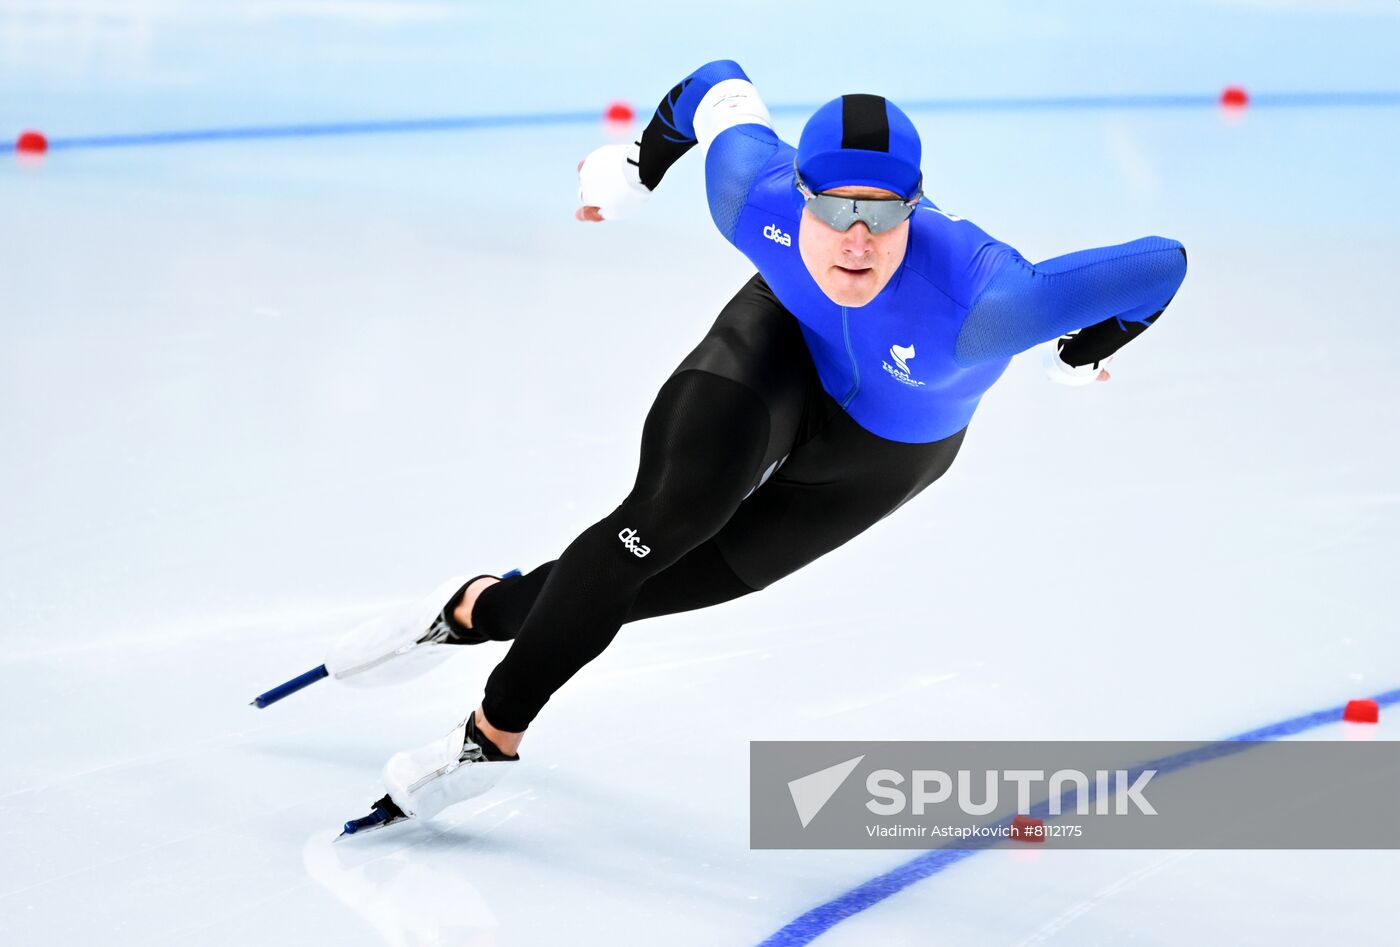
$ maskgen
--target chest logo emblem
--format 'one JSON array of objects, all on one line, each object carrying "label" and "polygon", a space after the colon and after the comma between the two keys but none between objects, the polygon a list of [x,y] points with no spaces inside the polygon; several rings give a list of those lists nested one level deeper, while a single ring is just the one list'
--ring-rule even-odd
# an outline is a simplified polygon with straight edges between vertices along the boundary
[{"label": "chest logo emblem", "polygon": [[891,365],[888,361],[882,361],[882,367],[896,380],[911,387],[923,387],[926,383],[911,378],[908,362],[916,356],[914,345],[904,346],[893,344],[889,351],[895,365]]}]

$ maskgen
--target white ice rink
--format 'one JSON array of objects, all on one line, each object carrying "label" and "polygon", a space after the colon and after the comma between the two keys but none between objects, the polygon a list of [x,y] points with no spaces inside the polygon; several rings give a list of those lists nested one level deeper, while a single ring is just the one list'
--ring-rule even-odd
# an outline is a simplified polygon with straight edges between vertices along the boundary
[{"label": "white ice rink", "polygon": [[[1399,92],[1400,4],[1393,0],[877,4],[675,3],[657,6],[366,0],[0,0],[0,143],[37,128],[56,144],[41,160],[0,152],[0,944],[815,944],[1367,944],[1396,942],[1400,856],[1392,852],[981,852],[859,905],[849,893],[918,853],[748,849],[749,740],[1216,739],[1399,687],[1400,329],[1394,298],[1400,246],[1400,106],[1268,104],[1269,93]],[[324,683],[259,712],[250,697],[322,661],[329,641],[383,603],[418,597],[450,574],[536,567],[618,503],[633,480],[641,422],[656,390],[751,270],[710,224],[696,157],[675,166],[643,218],[595,227],[573,221],[576,160],[617,132],[591,120],[447,131],[58,147],[87,136],[439,117],[595,112],[622,98],[642,114],[694,67],[719,57],[743,63],[793,140],[810,107],[846,91],[877,91],[906,104],[924,136],[928,196],[1036,259],[1159,233],[1186,243],[1191,272],[1168,314],[1114,362],[1112,382],[1074,390],[1046,383],[1035,356],[1021,356],[985,399],[952,472],[916,500],[839,551],[757,595],[718,608],[631,625],[540,714],[509,780],[439,819],[331,846],[340,823],[365,811],[387,757],[448,730],[476,702],[503,643],[467,650],[419,682],[375,691]],[[1214,94],[1230,83],[1256,94],[1243,114],[1212,107],[936,108],[935,100],[1014,96]],[[1373,726],[1331,723],[1298,739],[1398,738],[1399,705]]]}]

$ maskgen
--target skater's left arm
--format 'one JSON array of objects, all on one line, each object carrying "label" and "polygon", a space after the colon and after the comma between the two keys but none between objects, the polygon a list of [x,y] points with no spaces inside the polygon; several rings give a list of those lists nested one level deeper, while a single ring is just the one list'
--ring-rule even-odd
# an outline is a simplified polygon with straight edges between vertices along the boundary
[{"label": "skater's left arm", "polygon": [[1161,315],[1181,285],[1186,271],[1186,253],[1179,241],[1149,236],[1123,245],[1080,251],[1032,265],[1014,253],[998,269],[972,303],[957,338],[956,358],[965,364],[1010,357],[1043,342],[1058,339],[1052,359],[1068,383],[1088,382],[1099,376],[1099,364],[1146,329]]}]

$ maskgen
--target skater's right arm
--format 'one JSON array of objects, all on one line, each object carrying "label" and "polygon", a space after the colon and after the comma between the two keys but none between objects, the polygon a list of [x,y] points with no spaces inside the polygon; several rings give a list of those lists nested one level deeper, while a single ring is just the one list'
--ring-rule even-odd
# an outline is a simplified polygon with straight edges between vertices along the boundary
[{"label": "skater's right arm", "polygon": [[[734,61],[722,60],[705,64],[675,86],[661,101],[641,136],[630,145],[607,145],[592,152],[580,166],[580,207],[575,217],[588,221],[621,218],[638,211],[672,165],[698,143],[707,154],[706,167],[707,189],[712,216],[723,234],[731,240],[739,212],[760,170],[781,145],[762,100],[742,69]],[[710,147],[723,132],[738,127],[715,148]]]}]

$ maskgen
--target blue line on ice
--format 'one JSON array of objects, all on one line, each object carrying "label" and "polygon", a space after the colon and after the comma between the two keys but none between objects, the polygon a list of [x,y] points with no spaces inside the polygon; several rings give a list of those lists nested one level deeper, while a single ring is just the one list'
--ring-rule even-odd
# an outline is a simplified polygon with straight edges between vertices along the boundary
[{"label": "blue line on ice", "polygon": [[[196,129],[49,138],[50,151],[183,144],[220,141],[286,139],[357,135],[415,133],[594,123],[602,120],[601,110],[457,116]],[[1218,94],[1187,94],[1075,96],[1042,98],[1016,97],[913,100],[899,103],[908,111],[1042,111],[1214,107],[1219,104]],[[1357,91],[1353,92],[1312,92],[1250,93],[1249,108],[1351,107],[1400,106],[1400,91]],[[774,114],[810,114],[820,103],[776,105],[769,110]],[[0,142],[0,152],[15,151],[16,141]]]},{"label": "blue line on ice", "polygon": [[[839,922],[872,906],[921,880],[939,873],[984,849],[939,849],[922,854],[806,912],[761,942],[760,947],[795,947],[809,943]],[[1335,706],[1291,718],[1225,738],[1221,743],[1271,741],[1342,721],[1344,706]],[[1226,755],[1232,751],[1223,749],[1217,744],[1148,764],[1162,771],[1179,770]],[[1400,703],[1400,688],[1372,697],[1382,707]]]}]

